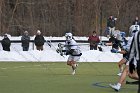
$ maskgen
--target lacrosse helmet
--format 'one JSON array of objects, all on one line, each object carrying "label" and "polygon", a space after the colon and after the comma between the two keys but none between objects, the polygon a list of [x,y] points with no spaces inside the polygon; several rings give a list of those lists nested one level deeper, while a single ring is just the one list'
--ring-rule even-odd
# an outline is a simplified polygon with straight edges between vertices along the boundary
[{"label": "lacrosse helmet", "polygon": [[66,40],[72,40],[72,33],[67,33],[65,34]]},{"label": "lacrosse helmet", "polygon": [[140,29],[139,25],[132,25],[129,30],[130,36],[134,36],[135,32],[140,31]]},{"label": "lacrosse helmet", "polygon": [[126,34],[125,32],[120,32],[121,37],[123,38],[127,35]]}]

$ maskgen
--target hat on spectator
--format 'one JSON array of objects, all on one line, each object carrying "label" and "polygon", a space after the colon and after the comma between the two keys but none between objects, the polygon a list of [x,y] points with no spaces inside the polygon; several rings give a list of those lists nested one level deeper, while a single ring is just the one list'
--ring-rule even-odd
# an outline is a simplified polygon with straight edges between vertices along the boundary
[{"label": "hat on spectator", "polygon": [[37,34],[39,34],[40,36],[41,32],[40,30],[39,30],[37,30]]}]

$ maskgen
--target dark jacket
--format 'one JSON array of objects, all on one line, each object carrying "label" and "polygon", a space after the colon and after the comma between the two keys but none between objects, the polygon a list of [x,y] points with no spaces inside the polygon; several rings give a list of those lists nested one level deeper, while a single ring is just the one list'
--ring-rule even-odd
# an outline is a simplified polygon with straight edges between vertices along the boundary
[{"label": "dark jacket", "polygon": [[10,51],[10,47],[11,43],[10,39],[7,37],[3,39],[1,43],[2,44],[3,50],[8,51]]},{"label": "dark jacket", "polygon": [[23,35],[21,38],[22,46],[25,47],[29,47],[30,39],[31,38],[27,35]]},{"label": "dark jacket", "polygon": [[107,21],[107,27],[111,27],[111,28],[115,27],[116,22],[113,17],[112,20],[110,17]]},{"label": "dark jacket", "polygon": [[45,41],[44,37],[41,35],[36,35],[36,36],[34,40],[35,45],[38,46],[43,46]]},{"label": "dark jacket", "polygon": [[140,21],[138,20],[134,20],[136,21],[133,21],[132,25],[140,25]]},{"label": "dark jacket", "polygon": [[112,36],[111,36],[109,40],[109,42],[112,42],[113,46],[112,44],[112,48],[119,49],[119,47],[122,48],[121,43],[121,41],[116,38]]}]

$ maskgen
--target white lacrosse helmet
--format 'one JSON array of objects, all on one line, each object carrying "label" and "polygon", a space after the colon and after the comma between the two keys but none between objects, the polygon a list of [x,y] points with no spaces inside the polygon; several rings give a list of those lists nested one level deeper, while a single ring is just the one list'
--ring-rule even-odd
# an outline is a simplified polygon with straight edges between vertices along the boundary
[{"label": "white lacrosse helmet", "polygon": [[73,36],[72,37],[72,33],[67,33],[65,34],[66,40],[71,40]]},{"label": "white lacrosse helmet", "polygon": [[135,32],[140,31],[140,29],[139,25],[132,25],[129,30],[130,36],[134,36]]}]

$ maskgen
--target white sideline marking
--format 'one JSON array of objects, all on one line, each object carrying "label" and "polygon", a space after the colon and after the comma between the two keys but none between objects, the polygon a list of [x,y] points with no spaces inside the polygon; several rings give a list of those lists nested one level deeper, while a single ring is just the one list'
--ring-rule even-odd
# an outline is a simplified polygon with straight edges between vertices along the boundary
[{"label": "white sideline marking", "polygon": [[[17,66],[13,67],[9,67],[12,68],[17,69],[18,68],[22,68],[27,67],[29,66]],[[8,67],[1,67],[0,69],[8,69]],[[35,65],[33,66],[39,67],[43,66],[41,65]],[[42,64],[45,66],[47,66],[47,64]],[[32,68],[32,67],[31,66],[31,68]]]},{"label": "white sideline marking", "polygon": [[19,67],[12,67],[15,68],[21,68]]},{"label": "white sideline marking", "polygon": [[42,66],[40,65],[33,65],[36,66]]},{"label": "white sideline marking", "polygon": [[3,69],[8,69],[6,68],[0,68]]},{"label": "white sideline marking", "polygon": [[1,77],[9,77],[7,76],[0,76]]}]

